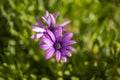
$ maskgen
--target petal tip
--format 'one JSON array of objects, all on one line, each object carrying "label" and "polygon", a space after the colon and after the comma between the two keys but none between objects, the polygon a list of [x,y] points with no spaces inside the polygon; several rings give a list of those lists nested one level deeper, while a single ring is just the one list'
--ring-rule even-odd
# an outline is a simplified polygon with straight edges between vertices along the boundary
[{"label": "petal tip", "polygon": [[33,36],[31,36],[30,39],[32,39],[32,40],[36,38]]}]

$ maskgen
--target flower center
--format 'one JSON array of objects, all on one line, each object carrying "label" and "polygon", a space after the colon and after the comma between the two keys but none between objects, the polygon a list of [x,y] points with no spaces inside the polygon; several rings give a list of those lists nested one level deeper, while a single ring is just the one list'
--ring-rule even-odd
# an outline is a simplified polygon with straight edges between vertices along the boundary
[{"label": "flower center", "polygon": [[62,47],[60,43],[58,42],[54,44],[54,48],[56,49],[60,49]]},{"label": "flower center", "polygon": [[53,31],[54,27],[53,29],[53,26],[50,26],[48,29],[51,31]]}]

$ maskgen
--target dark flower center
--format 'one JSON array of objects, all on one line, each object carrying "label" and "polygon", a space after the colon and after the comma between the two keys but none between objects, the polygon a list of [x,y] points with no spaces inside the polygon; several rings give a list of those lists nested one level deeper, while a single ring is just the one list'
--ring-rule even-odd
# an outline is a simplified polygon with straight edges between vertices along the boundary
[{"label": "dark flower center", "polygon": [[54,44],[54,48],[57,49],[61,49],[62,45],[61,47],[61,44],[58,42]]},{"label": "dark flower center", "polygon": [[51,31],[53,31],[54,27],[53,29],[53,26],[50,26],[48,29]]}]

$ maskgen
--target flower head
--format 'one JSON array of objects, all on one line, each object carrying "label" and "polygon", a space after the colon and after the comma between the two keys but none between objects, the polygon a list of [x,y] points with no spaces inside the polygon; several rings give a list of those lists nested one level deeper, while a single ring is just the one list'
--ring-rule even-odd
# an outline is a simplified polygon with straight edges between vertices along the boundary
[{"label": "flower head", "polygon": [[[74,50],[74,48],[69,45],[73,44],[77,43],[76,42],[72,40],[69,39],[71,39],[73,34],[69,32],[63,35],[62,36],[62,31],[59,29],[57,29],[56,34],[54,34],[49,30],[45,30],[47,31],[43,34],[46,34],[41,38],[40,47],[42,49],[46,50],[46,58],[47,60],[51,58],[51,57],[55,55],[56,57],[56,61],[59,62],[61,58],[63,62],[66,62],[67,61],[66,56],[71,57],[72,55],[70,52],[70,50]],[[55,36],[56,35],[56,38]]]},{"label": "flower head", "polygon": [[58,25],[56,25],[56,18],[58,17],[59,13],[60,12],[58,12],[54,14],[52,14],[47,11],[45,12],[45,16],[41,18],[46,22],[46,23],[48,27],[48,29],[52,31],[53,33],[54,29],[55,29],[59,27],[63,28],[68,24],[71,22],[69,20],[62,23]]},{"label": "flower head", "polygon": [[44,16],[41,18],[46,22],[47,26],[46,26],[42,23],[38,17],[37,16],[36,20],[38,24],[36,25],[30,25],[32,26],[32,30],[37,33],[33,35],[32,34],[31,39],[34,39],[39,38],[43,36],[43,32],[47,31],[45,30],[51,30],[54,34],[56,30],[56,29],[61,28],[59,27],[64,28],[69,22],[70,24],[70,21],[66,21],[56,26],[56,18],[58,17],[59,13],[60,12],[58,12],[54,14],[52,14],[47,11],[46,11]]},{"label": "flower head", "polygon": [[66,21],[56,26],[56,18],[58,17],[59,13],[60,12],[58,12],[54,14],[52,14],[47,11],[46,11],[44,16],[41,18],[46,22],[47,26],[46,26],[42,23],[38,17],[37,16],[36,20],[38,24],[36,25],[30,25],[32,26],[32,30],[37,33],[33,35],[32,34],[31,39],[34,39],[39,38],[43,36],[43,32],[47,31],[45,30],[51,30],[54,34],[55,32],[55,31],[61,27],[63,29],[69,22],[70,24],[70,21]]}]

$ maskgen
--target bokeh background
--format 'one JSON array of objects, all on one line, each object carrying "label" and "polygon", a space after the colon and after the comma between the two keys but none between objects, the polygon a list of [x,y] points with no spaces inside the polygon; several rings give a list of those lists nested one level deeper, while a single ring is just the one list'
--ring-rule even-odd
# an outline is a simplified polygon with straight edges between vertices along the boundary
[{"label": "bokeh background", "polygon": [[[0,80],[120,80],[120,0],[0,0]],[[66,58],[68,59],[67,63],[62,63],[64,62],[57,63],[54,58],[53,58],[49,60],[45,60],[45,51],[41,50],[39,47],[39,39],[33,40],[30,39],[30,36],[35,33],[32,32],[30,25],[33,24],[37,24],[36,20],[34,19],[38,16],[41,20],[41,16],[43,16],[46,10],[50,11],[48,12],[54,13],[58,11],[60,12],[60,14],[57,19],[57,24],[67,20],[71,20],[71,22],[67,27],[67,31],[70,31],[74,33],[74,35],[72,39],[76,41],[78,43],[74,45],[73,45],[76,50],[72,53],[72,57],[70,58]]]}]

